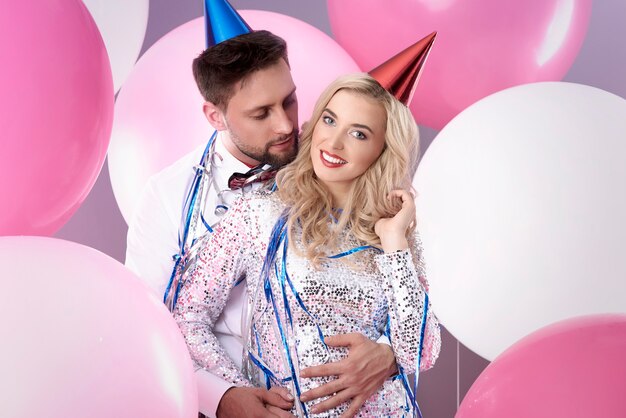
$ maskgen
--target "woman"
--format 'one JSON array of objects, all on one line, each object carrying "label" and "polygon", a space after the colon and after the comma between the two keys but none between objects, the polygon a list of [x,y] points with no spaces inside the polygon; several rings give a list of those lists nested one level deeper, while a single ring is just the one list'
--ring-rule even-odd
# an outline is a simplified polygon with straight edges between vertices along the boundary
[{"label": "woman", "polygon": [[[239,385],[284,386],[297,398],[293,412],[305,417],[314,410],[314,403],[299,402],[299,394],[329,381],[325,378],[301,379],[298,372],[303,368],[338,360],[348,356],[345,349],[326,346],[324,336],[357,331],[376,341],[383,334],[388,335],[398,364],[399,376],[390,380],[361,407],[358,416],[406,416],[415,413],[414,390],[410,390],[406,374],[432,367],[440,348],[439,325],[429,306],[419,240],[414,232],[415,208],[410,192],[411,174],[417,152],[417,128],[409,110],[366,74],[341,77],[328,87],[317,102],[310,123],[303,133],[297,158],[277,175],[277,193],[258,192],[243,197],[229,212],[204,245],[198,260],[179,296],[175,317],[187,341],[192,357],[197,364]],[[211,330],[232,289],[244,276],[247,280],[249,305],[244,371],[240,371],[220,347]],[[349,406],[345,403],[319,416],[338,416]]]}]

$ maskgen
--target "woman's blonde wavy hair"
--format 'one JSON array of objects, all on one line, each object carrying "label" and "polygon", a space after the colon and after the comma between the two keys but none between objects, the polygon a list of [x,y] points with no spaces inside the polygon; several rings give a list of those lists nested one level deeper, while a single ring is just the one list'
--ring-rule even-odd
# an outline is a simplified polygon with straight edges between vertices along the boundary
[{"label": "woman's blonde wavy hair", "polygon": [[[337,250],[337,237],[345,229],[356,238],[369,245],[380,246],[380,240],[374,231],[374,224],[381,218],[393,216],[400,209],[386,198],[388,193],[395,189],[411,190],[412,175],[417,161],[419,136],[417,126],[408,108],[402,104],[369,75],[358,73],[340,77],[328,86],[316,103],[311,119],[302,134],[296,159],[280,171],[276,177],[279,198],[287,205],[287,224],[289,240],[293,249],[317,265],[322,257],[332,255],[323,251]],[[353,183],[337,223],[331,222],[331,214],[335,214],[330,193],[323,183],[318,179],[314,171],[310,154],[312,135],[317,123],[332,97],[340,90],[345,90],[374,100],[384,106],[387,116],[384,148],[377,160]],[[301,237],[293,238],[297,230],[301,230]],[[294,245],[299,240],[301,249]],[[413,231],[413,227],[407,233],[407,238]]]}]

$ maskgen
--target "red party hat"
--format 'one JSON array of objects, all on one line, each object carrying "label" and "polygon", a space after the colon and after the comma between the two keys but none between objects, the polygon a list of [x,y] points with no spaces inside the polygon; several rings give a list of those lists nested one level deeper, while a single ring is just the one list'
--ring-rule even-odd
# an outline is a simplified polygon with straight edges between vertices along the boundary
[{"label": "red party hat", "polygon": [[437,34],[438,33],[434,32],[413,44],[382,64],[368,72],[374,78],[400,101],[407,106],[410,104],[416,87],[423,69],[424,64],[427,58]]}]

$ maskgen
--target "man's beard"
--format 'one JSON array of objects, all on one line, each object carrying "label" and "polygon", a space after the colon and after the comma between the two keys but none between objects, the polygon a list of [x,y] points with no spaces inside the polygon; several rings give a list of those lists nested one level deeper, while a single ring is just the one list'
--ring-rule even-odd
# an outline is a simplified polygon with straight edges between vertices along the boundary
[{"label": "man's beard", "polygon": [[[281,167],[293,161],[297,155],[298,147],[298,134],[295,130],[290,134],[272,140],[266,144],[264,148],[254,147],[249,146],[243,141],[233,131],[229,129],[229,134],[232,141],[243,154],[263,164],[267,164],[275,168]],[[286,150],[281,153],[270,153],[270,146],[281,143],[289,138],[292,138],[292,144],[291,148]]]}]

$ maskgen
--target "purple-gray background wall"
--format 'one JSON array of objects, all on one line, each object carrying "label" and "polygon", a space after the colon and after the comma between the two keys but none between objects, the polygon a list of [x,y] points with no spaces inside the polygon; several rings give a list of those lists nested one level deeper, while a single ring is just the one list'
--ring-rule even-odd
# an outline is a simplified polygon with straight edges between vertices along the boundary
[{"label": "purple-gray background wall", "polygon": [[[588,33],[579,55],[564,80],[598,87],[626,98],[626,0],[596,0],[593,5],[591,20]],[[444,418],[453,416],[461,399],[488,362],[464,347],[451,335],[444,330],[442,351],[435,368],[422,375],[420,381],[419,402],[425,417]],[[125,250],[127,226],[118,209],[111,187],[106,163],[89,196],[75,215],[55,236],[84,244],[99,250],[123,262]],[[202,15],[202,0],[151,0],[148,26],[142,53],[168,32],[186,22]],[[294,17],[309,23],[332,36],[325,1],[321,0],[298,1],[280,0],[230,0],[236,9],[253,9],[273,11]],[[422,151],[425,151],[438,132],[426,128],[421,128]],[[594,138],[589,138],[589,146],[594,147]]]}]

